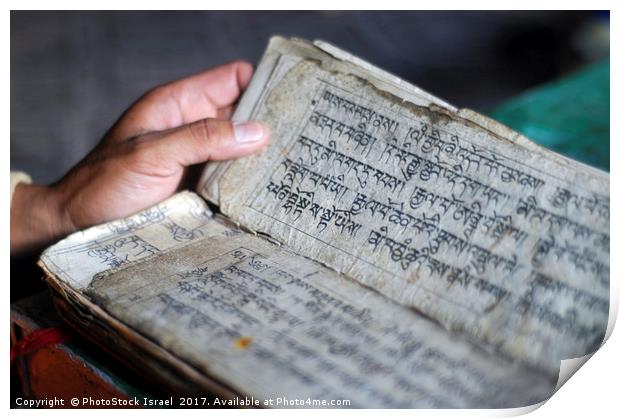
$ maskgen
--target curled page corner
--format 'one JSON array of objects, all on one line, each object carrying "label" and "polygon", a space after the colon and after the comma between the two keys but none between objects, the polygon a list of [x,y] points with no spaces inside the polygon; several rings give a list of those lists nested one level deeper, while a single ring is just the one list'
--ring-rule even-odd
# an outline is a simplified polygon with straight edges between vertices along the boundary
[{"label": "curled page corner", "polygon": [[540,408],[552,398],[555,394],[595,353],[595,352],[576,358],[561,360],[560,367],[558,374],[558,380],[552,393],[545,399],[537,403],[531,405],[518,408],[500,409],[496,417],[514,417],[528,414]]},{"label": "curled page corner", "polygon": [[558,380],[556,386],[554,390],[554,394],[585,364],[592,356],[595,352],[583,356],[575,358],[562,360],[560,364],[560,368],[558,376]]},{"label": "curled page corner", "polygon": [[[598,351],[598,348],[597,350],[584,356],[570,359],[561,360],[557,383],[553,393],[554,394]],[[615,326],[618,312],[618,298],[610,298],[610,304],[609,319],[604,339],[599,348],[603,346],[609,338]],[[612,286],[612,295],[614,292]]]},{"label": "curled page corner", "polygon": [[[576,358],[561,360],[557,383],[553,393],[554,394],[598,351],[598,350],[583,356]],[[600,346],[599,349],[606,343],[614,329],[616,323],[618,311],[618,299],[612,297],[616,293],[612,282],[610,291],[612,296],[610,299],[609,316],[607,328],[603,341]]]},{"label": "curled page corner", "polygon": [[512,408],[499,410],[497,415],[494,417],[513,417],[525,415],[530,413],[536,410],[546,403],[548,399],[531,405],[517,408]]}]

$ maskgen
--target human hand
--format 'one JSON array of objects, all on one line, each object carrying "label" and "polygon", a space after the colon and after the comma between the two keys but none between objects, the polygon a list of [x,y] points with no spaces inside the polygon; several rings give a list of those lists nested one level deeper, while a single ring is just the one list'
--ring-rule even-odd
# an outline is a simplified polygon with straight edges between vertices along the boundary
[{"label": "human hand", "polygon": [[256,122],[232,123],[229,119],[240,93],[247,87],[253,71],[252,66],[244,62],[233,62],[181,80],[158,87],[147,93],[127,110],[96,147],[58,182],[49,186],[18,184],[11,205],[11,253],[42,247],[76,230],[132,214],[162,201],[178,190],[189,166],[211,160],[226,160],[253,153],[266,145],[269,134],[265,127]]}]

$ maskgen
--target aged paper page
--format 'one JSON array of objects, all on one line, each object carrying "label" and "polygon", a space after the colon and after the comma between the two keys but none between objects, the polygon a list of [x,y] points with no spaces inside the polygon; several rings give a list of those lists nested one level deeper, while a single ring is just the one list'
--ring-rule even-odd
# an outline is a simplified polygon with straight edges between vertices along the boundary
[{"label": "aged paper page", "polygon": [[[456,112],[458,110],[446,102],[411,84],[356,57],[340,49],[325,42],[319,41],[312,43],[302,39],[286,39],[275,35],[270,40],[267,50],[254,74],[251,82],[237,107],[232,119],[240,121],[251,119],[255,109],[261,106],[269,90],[295,65],[304,60],[310,60],[323,63],[335,71],[345,72],[370,81],[376,86],[385,91],[397,95],[404,100],[422,106],[437,104],[445,108]],[[226,162],[209,162],[204,172],[198,189],[204,198],[219,206],[219,179],[230,163]]]},{"label": "aged paper page", "polygon": [[420,316],[316,263],[266,241],[235,229],[220,229],[220,234],[98,276],[84,292],[99,306],[138,332],[147,336],[167,350],[243,395],[260,399],[301,400],[304,405],[272,405],[276,407],[322,407],[314,403],[348,400],[350,404],[341,407],[515,407],[536,403],[550,396],[556,378],[482,351],[461,338],[450,336],[445,330]]},{"label": "aged paper page", "polygon": [[[47,250],[42,258],[43,266],[69,289],[78,291],[89,299],[82,308],[93,313],[104,310],[106,316],[123,325],[126,340],[135,342],[145,338],[164,355],[160,360],[142,359],[153,368],[164,369],[174,359],[216,381],[193,379],[197,382],[214,383],[228,395],[232,393],[259,399],[302,400],[306,407],[339,407],[324,403],[347,401],[342,407],[518,407],[540,402],[551,396],[557,373],[542,372],[489,352],[464,337],[453,336],[432,321],[304,257],[210,217],[204,202],[195,194],[183,193],[134,216],[78,233]],[[303,405],[279,404],[272,407],[295,407]]]},{"label": "aged paper page", "polygon": [[171,248],[192,242],[219,232],[220,224],[212,222],[212,214],[204,200],[191,192],[183,192],[175,195],[162,203],[130,217],[78,232],[48,249],[41,255],[41,263],[45,265],[47,270],[56,275],[77,291],[87,287],[95,274],[112,269],[118,269],[132,262],[162,253]]},{"label": "aged paper page", "polygon": [[282,56],[251,116],[268,124],[273,134],[270,146],[264,153],[229,164],[219,179],[219,205],[224,214],[244,226],[267,235],[406,306],[416,308],[451,330],[462,330],[510,356],[553,371],[562,359],[580,356],[595,349],[601,342],[607,326],[609,299],[609,175],[582,166],[527,144],[527,140],[510,141],[441,107],[416,105],[398,99],[355,75],[345,73],[320,62]]}]

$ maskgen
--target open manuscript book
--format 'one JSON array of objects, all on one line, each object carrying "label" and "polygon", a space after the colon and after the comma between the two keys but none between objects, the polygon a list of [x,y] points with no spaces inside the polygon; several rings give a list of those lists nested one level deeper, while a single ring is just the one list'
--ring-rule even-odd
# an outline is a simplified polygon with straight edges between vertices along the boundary
[{"label": "open manuscript book", "polygon": [[226,397],[252,396],[257,399],[350,400],[352,407],[519,407],[543,401],[554,393],[561,359],[580,357],[599,348],[606,334],[609,314],[609,175],[555,154],[503,126],[469,110],[461,110],[329,44],[273,38],[235,114],[235,120],[256,119],[268,124],[273,136],[264,152],[240,160],[207,165],[197,194],[185,192],[141,213],[75,234],[48,249],[40,258],[61,312],[76,327],[127,362],[182,394],[212,393]]}]

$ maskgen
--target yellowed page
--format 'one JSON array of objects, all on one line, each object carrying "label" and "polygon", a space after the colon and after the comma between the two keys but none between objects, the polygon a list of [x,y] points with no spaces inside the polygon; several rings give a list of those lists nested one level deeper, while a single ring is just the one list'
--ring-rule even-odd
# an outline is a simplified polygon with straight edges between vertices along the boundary
[{"label": "yellowed page", "polygon": [[112,269],[118,269],[138,260],[161,254],[169,249],[198,240],[209,235],[218,233],[217,226],[212,223],[212,213],[202,198],[190,192],[184,192],[175,195],[170,199],[132,216],[78,232],[48,249],[41,255],[41,262],[78,292],[88,286],[95,274]]},{"label": "yellowed page", "polygon": [[[264,407],[514,407],[537,403],[549,397],[555,385],[556,373],[540,372],[484,350],[463,337],[451,336],[442,328],[419,314],[404,308],[375,292],[287,249],[206,216],[206,207],[196,195],[185,193],[137,215],[72,236],[47,250],[42,259],[45,268],[67,287],[76,288],[94,305],[138,335],[156,343],[161,349],[242,396],[253,397]],[[117,242],[125,237],[127,225],[132,225],[131,233],[143,240],[143,246],[158,246],[160,251],[140,258],[122,248],[117,249],[116,256],[133,255],[124,263],[108,268],[86,250]],[[193,226],[197,237],[179,246],[167,227],[172,220],[186,228]],[[162,211],[163,217],[138,225],[135,220],[143,220],[157,209]],[[76,269],[77,265],[92,265],[87,269]],[[192,213],[201,215],[196,225]]]},{"label": "yellowed page", "polygon": [[555,369],[561,359],[577,357],[594,350],[601,342],[607,326],[609,301],[609,176],[545,151],[521,137],[509,139],[496,135],[500,128],[486,128],[435,105],[422,106],[406,102],[334,64],[282,56],[251,115],[269,125],[273,141],[263,154],[230,163],[218,179],[219,206],[224,214],[244,226],[267,235],[406,306],[416,308],[451,330],[461,330],[510,356],[546,368]]}]

